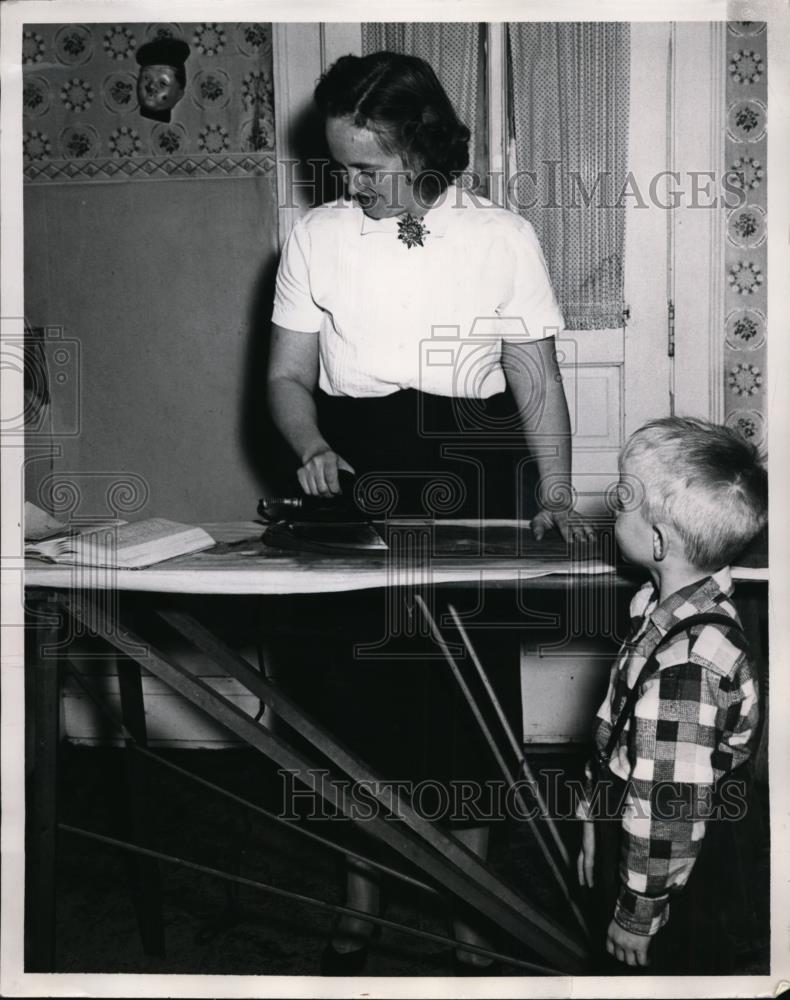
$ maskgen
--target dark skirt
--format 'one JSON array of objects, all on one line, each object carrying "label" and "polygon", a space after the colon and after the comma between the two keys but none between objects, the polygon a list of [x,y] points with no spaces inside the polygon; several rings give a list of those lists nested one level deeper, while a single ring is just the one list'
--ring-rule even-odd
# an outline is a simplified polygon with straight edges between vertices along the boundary
[{"label": "dark skirt", "polygon": [[[670,894],[669,920],[653,938],[648,952],[649,966],[638,968],[625,965],[605,952],[605,937],[620,889],[621,823],[616,820],[596,820],[596,847],[592,928],[594,939],[595,975],[724,975],[736,973],[739,962],[750,960],[758,943],[758,923],[755,894],[756,852],[759,841],[759,826],[750,767],[747,763],[727,775],[717,784],[702,846],[686,885]],[[616,814],[625,792],[625,783],[606,769],[609,802],[604,815]]]},{"label": "dark skirt", "polygon": [[[503,819],[504,779],[472,713],[438,648],[426,635],[413,634],[376,653],[359,651],[358,644],[373,635],[384,636],[388,616],[417,614],[416,608],[393,607],[393,602],[408,600],[398,592],[376,592],[348,602],[368,619],[335,623],[344,636],[322,646],[321,676],[308,682],[310,703],[315,714],[382,777],[420,787],[416,807],[427,816],[461,826]],[[506,396],[483,402],[436,397],[409,390],[381,398],[330,397],[320,392],[317,399],[319,428],[328,442],[372,488],[384,484],[391,501],[384,516],[475,517],[515,517],[518,503],[517,470],[525,458],[525,448],[511,404]],[[470,635],[511,725],[520,740],[522,729],[518,635],[507,628],[473,630]],[[515,606],[514,597],[500,596]]]},{"label": "dark skirt", "polygon": [[319,427],[332,448],[354,468],[358,476],[370,476],[369,483],[384,482],[393,501],[386,513],[392,516],[472,517],[509,518],[524,516],[530,508],[528,481],[528,458],[520,420],[509,391],[484,400],[438,396],[405,389],[384,397],[358,398],[330,396],[319,391],[316,398]]}]

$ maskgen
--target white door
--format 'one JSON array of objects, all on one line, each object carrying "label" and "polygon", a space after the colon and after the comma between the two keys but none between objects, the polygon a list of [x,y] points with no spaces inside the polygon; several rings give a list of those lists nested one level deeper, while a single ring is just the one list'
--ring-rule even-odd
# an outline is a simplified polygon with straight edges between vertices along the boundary
[{"label": "white door", "polygon": [[[567,333],[576,362],[565,374],[566,390],[574,417],[574,485],[580,495],[580,506],[600,510],[603,491],[617,478],[616,453],[625,438],[645,421],[674,413],[722,420],[722,340],[724,235],[722,194],[724,117],[724,23],[632,23],[629,143],[629,171],[633,178],[626,222],[625,277],[626,324],[622,330]],[[590,722],[604,692],[613,653],[621,638],[615,634],[614,596],[602,579],[600,588],[580,594],[567,590],[562,633],[537,633],[522,646],[523,722],[526,743],[582,742],[589,738]]]},{"label": "white door", "polygon": [[606,489],[617,480],[617,454],[628,435],[647,420],[676,413],[720,420],[722,416],[722,283],[724,252],[723,200],[724,70],[724,23],[632,23],[628,173],[623,200],[627,207],[624,276],[626,314],[622,329],[565,332],[560,345],[564,379],[572,419],[574,478],[579,508],[594,512],[605,508]]},{"label": "white door", "polygon": [[[607,493],[617,480],[617,454],[628,435],[645,421],[675,412],[721,420],[721,281],[723,254],[722,205],[703,212],[694,198],[695,177],[711,173],[720,181],[723,164],[723,123],[724,23],[634,22],[631,27],[629,154],[624,274],[626,313],[621,329],[563,332],[558,347],[573,429],[574,484],[580,510],[605,514]],[[596,703],[600,699],[615,643],[612,595],[603,592],[584,607],[577,606],[577,595],[568,589],[564,634],[540,633],[522,649],[524,737],[529,743],[585,739]],[[278,159],[295,159],[291,124],[310,104],[315,80],[340,54],[361,52],[360,24],[280,24],[274,30],[275,92]],[[492,172],[510,163],[505,89],[505,25],[492,24],[488,26],[488,147]],[[287,198],[281,198],[280,239],[309,204],[309,191],[289,189]]]}]

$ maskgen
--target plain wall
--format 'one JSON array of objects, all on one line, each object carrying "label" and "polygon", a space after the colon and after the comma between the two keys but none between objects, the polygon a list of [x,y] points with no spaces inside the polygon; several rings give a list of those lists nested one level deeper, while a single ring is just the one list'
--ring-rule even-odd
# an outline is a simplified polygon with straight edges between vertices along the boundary
[{"label": "plain wall", "polygon": [[[63,329],[47,346],[52,408],[42,421],[34,444],[48,452],[53,441],[56,457],[29,455],[28,498],[46,507],[53,491],[30,495],[53,470],[80,493],[79,507],[54,511],[63,515],[161,516],[184,521],[252,519],[269,470],[281,460],[268,452],[263,384],[277,242],[276,186],[273,172],[259,177],[94,183],[27,184],[25,188],[25,307],[28,324]],[[108,489],[125,478],[139,494],[140,508],[126,500],[129,510],[108,508]],[[56,350],[61,339],[71,360]]]}]

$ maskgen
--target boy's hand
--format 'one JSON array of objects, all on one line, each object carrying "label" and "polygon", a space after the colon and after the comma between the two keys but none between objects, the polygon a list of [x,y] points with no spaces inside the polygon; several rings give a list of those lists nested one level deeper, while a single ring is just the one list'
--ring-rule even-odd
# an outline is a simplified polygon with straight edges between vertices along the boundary
[{"label": "boy's hand", "polygon": [[620,961],[631,966],[646,966],[648,962],[648,951],[651,940],[650,936],[631,933],[620,926],[616,921],[612,920],[608,928],[606,944],[607,952],[615,957]]},{"label": "boy's hand", "polygon": [[594,883],[593,878],[595,854],[595,829],[593,821],[585,820],[583,826],[582,845],[577,860],[577,869],[579,885],[592,888]]}]

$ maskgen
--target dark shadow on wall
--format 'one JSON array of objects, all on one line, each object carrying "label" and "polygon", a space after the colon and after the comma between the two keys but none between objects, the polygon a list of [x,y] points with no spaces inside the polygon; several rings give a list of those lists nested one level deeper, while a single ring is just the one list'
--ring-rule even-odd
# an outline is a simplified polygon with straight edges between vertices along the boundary
[{"label": "dark shadow on wall", "polygon": [[342,169],[332,161],[326,140],[323,120],[317,109],[311,104],[294,117],[289,134],[289,148],[294,151],[294,162],[280,161],[287,169],[283,172],[287,179],[283,193],[285,198],[295,198],[301,206],[314,207],[338,197],[343,193]]},{"label": "dark shadow on wall", "polygon": [[[300,493],[295,475],[298,465],[295,456],[271,420],[266,380],[271,340],[271,318],[279,259],[275,255],[264,264],[252,294],[249,318],[249,340],[242,397],[242,446],[246,458],[266,495]],[[321,116],[311,102],[292,122],[287,144],[294,152],[293,161],[279,160],[279,177],[278,198],[305,208],[316,206],[339,196],[343,188],[341,175],[333,171]]]},{"label": "dark shadow on wall", "polygon": [[[241,407],[241,441],[243,453],[261,487],[264,496],[293,491],[297,459],[273,423],[270,412],[267,382],[267,377],[271,338],[271,319],[278,261],[278,255],[271,255],[263,266],[252,294],[248,323],[249,333]],[[250,498],[250,517],[254,516],[257,498]]]}]

